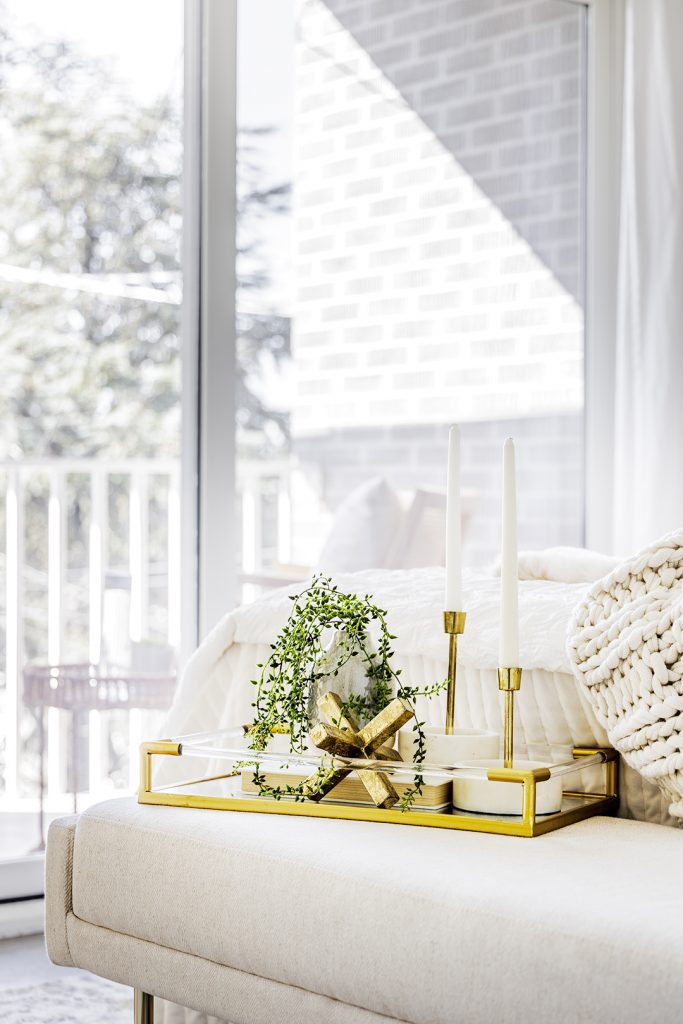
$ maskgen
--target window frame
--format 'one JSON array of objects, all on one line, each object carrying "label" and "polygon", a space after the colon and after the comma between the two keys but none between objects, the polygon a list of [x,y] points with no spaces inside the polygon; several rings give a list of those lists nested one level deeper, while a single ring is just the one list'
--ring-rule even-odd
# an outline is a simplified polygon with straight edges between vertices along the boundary
[{"label": "window frame", "polygon": [[[186,0],[184,329],[183,448],[184,503],[183,508],[184,651],[187,656],[238,598],[236,549],[235,413],[234,378],[236,364],[235,305],[237,0]],[[586,8],[586,56],[585,79],[586,127],[584,225],[585,266],[584,401],[584,544],[602,550],[611,550],[614,419],[614,364],[619,203],[618,176],[620,109],[620,45],[624,0],[564,0]]]},{"label": "window frame", "polygon": [[585,546],[606,552],[613,551],[613,519],[615,370],[620,189],[621,104],[622,100],[623,0],[582,0],[588,8],[587,31],[587,52],[586,243],[584,456],[585,492]]},{"label": "window frame", "polygon": [[183,237],[183,453],[182,458],[183,504],[182,578],[183,590],[183,630],[181,658],[183,662],[233,604],[237,597],[235,486],[235,437],[236,295],[235,280],[236,196],[236,108],[237,0],[185,0],[185,91]]},{"label": "window frame", "polygon": [[[219,380],[233,379],[225,366],[234,350],[234,330],[227,343],[227,358],[213,342],[210,347],[205,339],[214,336],[216,315],[227,316],[226,323],[234,324],[234,289],[224,289],[228,300],[232,299],[233,311],[221,309],[214,296],[219,268],[208,280],[201,267],[207,265],[208,246],[221,246],[222,269],[230,272],[232,245],[226,246],[230,223],[234,227],[234,201],[227,213],[228,231],[222,218],[217,231],[213,224],[203,224],[201,215],[207,201],[205,190],[223,171],[218,150],[223,140],[216,127],[224,124],[234,140],[234,113],[230,120],[231,101],[234,112],[234,87],[230,90],[230,76],[234,77],[234,60],[225,61],[225,52],[219,53],[220,31],[231,25],[233,53],[236,0],[223,4],[213,0],[184,0],[184,76],[182,268],[183,284],[181,371],[182,450],[181,461],[181,665],[195,648],[201,636],[199,615],[202,590],[199,580],[201,574],[205,591],[219,579],[206,572],[202,573],[201,550],[206,563],[211,548],[200,542],[198,486],[204,476],[207,508],[216,493],[221,495],[231,487],[229,473],[218,483],[212,474],[201,472],[201,455],[217,447],[208,443],[207,415],[199,416],[205,400],[220,428],[221,403],[216,401]],[[0,939],[39,933],[43,923],[44,855],[41,850],[20,857],[0,860]],[[202,536],[214,544],[217,517],[205,517],[210,521]],[[202,143],[209,138],[208,117],[210,111],[214,144],[204,157],[201,152]],[[213,98],[221,99],[222,111],[215,111],[216,104],[204,106],[210,80]],[[200,394],[200,370],[203,352],[206,383]],[[199,318],[202,307],[213,311],[213,318],[203,317],[200,331]],[[234,166],[229,147],[224,157],[234,178]],[[234,414],[224,410],[222,416],[234,424]],[[225,549],[225,536],[216,551]],[[210,30],[215,34],[207,50]],[[210,591],[204,603],[210,606]]]},{"label": "window frame", "polygon": [[[237,600],[235,441],[236,296],[235,279],[236,195],[235,183],[236,130],[237,0],[185,0],[184,77],[182,388],[182,610],[181,663]],[[585,237],[586,257],[585,300],[585,543],[600,550],[611,550],[614,419],[614,367],[619,204],[618,181],[621,101],[619,44],[623,27],[623,0],[567,0],[587,8]],[[22,866],[7,863],[0,864],[10,889],[0,892],[0,901],[35,895],[35,858],[21,859]],[[27,912],[26,922],[12,921],[13,935],[35,930]]]}]

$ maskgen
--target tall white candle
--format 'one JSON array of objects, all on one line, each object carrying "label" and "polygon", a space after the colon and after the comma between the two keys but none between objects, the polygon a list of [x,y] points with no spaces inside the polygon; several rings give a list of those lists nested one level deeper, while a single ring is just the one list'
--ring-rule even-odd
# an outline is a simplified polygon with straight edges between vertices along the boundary
[{"label": "tall white candle", "polygon": [[447,487],[446,530],[446,568],[445,611],[462,611],[462,573],[461,528],[460,469],[460,431],[458,426],[451,426],[449,434]]},{"label": "tall white candle", "polygon": [[501,564],[501,616],[499,650],[499,667],[519,667],[518,590],[517,517],[516,496],[515,448],[513,440],[509,438],[505,441],[503,453],[502,551]]}]

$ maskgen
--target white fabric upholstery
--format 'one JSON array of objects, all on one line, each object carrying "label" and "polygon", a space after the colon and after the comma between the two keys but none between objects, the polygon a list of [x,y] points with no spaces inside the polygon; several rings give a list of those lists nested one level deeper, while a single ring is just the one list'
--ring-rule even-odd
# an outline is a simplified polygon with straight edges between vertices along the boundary
[{"label": "white fabric upholstery", "polygon": [[45,882],[45,896],[47,908],[45,934],[48,954],[52,961],[63,966],[75,966],[69,948],[67,932],[67,919],[72,907],[73,849],[77,817],[71,816],[51,822],[49,833],[49,854]]},{"label": "white fabric upholstery", "polygon": [[83,922],[76,918],[72,908],[73,851],[77,817],[73,816],[50,823],[46,865],[46,915],[45,932],[49,958],[56,964],[84,969],[101,976],[155,995],[155,1019],[158,1024],[280,1024],[288,1020],[303,1024],[397,1024],[395,1017],[390,1019],[319,995],[236,970],[177,950]]},{"label": "white fabric upholstery", "polygon": [[[68,920],[69,940],[78,966],[99,975],[162,997],[155,1005],[155,1023],[160,1024],[269,1024],[402,1024],[397,1020],[346,1004],[319,994],[276,982],[258,975],[247,973],[163,946],[87,924],[71,914]],[[95,1011],[93,1021],[99,1021]]]},{"label": "white fabric upholstery", "polygon": [[[352,1016],[335,1016],[318,1005],[319,1021],[372,1021],[392,1018],[417,1024],[553,1022],[677,1022],[683,998],[683,891],[670,874],[683,858],[683,834],[673,829],[615,819],[596,819],[532,840],[367,823],[146,807],[124,799],[95,806],[79,818],[74,841],[72,911],[67,913],[68,954],[74,964],[241,1024],[315,1020],[306,1009],[310,995],[352,1007]],[[62,932],[65,902],[54,894],[68,886],[63,876],[48,887],[48,929],[53,936]],[[64,872],[67,863],[50,836],[47,874]],[[247,977],[269,983],[243,988]]]}]

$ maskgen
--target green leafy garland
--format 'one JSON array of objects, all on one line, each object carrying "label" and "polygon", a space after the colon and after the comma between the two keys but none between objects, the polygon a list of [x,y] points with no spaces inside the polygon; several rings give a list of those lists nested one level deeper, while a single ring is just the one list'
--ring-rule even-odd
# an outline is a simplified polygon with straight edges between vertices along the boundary
[{"label": "green leafy garland", "polygon": [[[370,595],[361,596],[340,592],[331,579],[322,574],[315,577],[305,590],[291,598],[295,605],[266,662],[259,664],[261,676],[251,682],[257,687],[254,721],[250,729],[251,749],[264,751],[273,732],[289,732],[291,752],[303,752],[312,723],[309,712],[309,694],[325,676],[334,677],[351,658],[360,657],[371,684],[366,694],[351,694],[342,707],[364,721],[370,720],[398,696],[413,704],[419,696],[432,698],[444,690],[447,680],[423,688],[402,684],[399,670],[391,666],[393,635],[389,632],[385,611],[373,603]],[[253,779],[261,794],[277,800],[287,796],[303,802],[311,793],[311,783],[321,788],[335,769],[331,760],[323,757],[320,767],[304,789],[305,782],[275,787],[268,784],[257,761],[245,762],[254,766]],[[321,671],[321,661],[325,653],[323,637],[330,630],[338,630],[344,638],[344,650],[332,672]],[[416,735],[414,763],[420,765],[424,762],[426,750],[424,723],[414,718],[413,730]],[[404,792],[399,806],[406,810],[422,792],[423,776],[418,769],[413,785]],[[375,648],[371,641],[370,628],[379,626],[379,639]]]}]

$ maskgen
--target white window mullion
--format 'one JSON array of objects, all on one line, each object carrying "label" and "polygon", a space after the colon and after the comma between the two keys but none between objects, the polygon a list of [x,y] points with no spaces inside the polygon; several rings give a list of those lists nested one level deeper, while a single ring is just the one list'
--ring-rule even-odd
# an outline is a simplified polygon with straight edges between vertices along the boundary
[{"label": "white window mullion", "polygon": [[6,499],[6,639],[5,663],[6,683],[6,712],[4,716],[6,761],[5,772],[5,794],[8,799],[16,798],[18,791],[20,746],[20,674],[23,655],[23,591],[22,580],[24,528],[23,523],[23,496],[22,481],[18,470],[13,469],[8,472]]},{"label": "white window mullion", "polygon": [[[66,562],[66,524],[65,477],[63,471],[55,470],[49,474],[50,487],[48,509],[48,629],[47,636],[48,662],[50,666],[58,666],[62,662],[65,613]],[[69,749],[66,715],[61,709],[50,707],[47,713],[47,783],[48,795],[52,797],[65,792],[67,787],[67,759],[76,749],[75,735],[71,737],[70,754]],[[76,729],[76,715],[71,714],[71,728]],[[72,766],[72,775],[76,769],[75,762]],[[76,797],[74,793],[74,810]]]},{"label": "white window mullion", "polygon": [[181,513],[180,480],[177,472],[172,472],[169,476],[167,515],[167,551],[168,573],[167,583],[168,605],[167,638],[169,645],[176,650],[181,640]]},{"label": "white window mullion", "polygon": [[202,638],[237,599],[237,550],[235,496],[235,348],[236,84],[236,3],[226,3],[222,0],[204,0],[203,15],[201,228],[200,333],[199,497],[199,623]]},{"label": "white window mullion", "polygon": [[182,270],[183,281],[181,370],[182,374],[181,403],[182,412],[181,507],[181,539],[180,570],[182,581],[181,600],[181,630],[179,660],[182,666],[196,646],[198,639],[198,562],[199,540],[198,529],[199,393],[199,354],[201,203],[202,22],[203,0],[185,0],[184,37],[184,110],[182,187],[183,191]]},{"label": "white window mullion", "polygon": [[[147,637],[148,631],[149,587],[149,510],[148,477],[145,472],[136,470],[131,475],[129,498],[129,569],[131,582],[130,629],[130,641],[139,643]],[[129,782],[131,789],[135,789],[138,782],[139,763],[137,755],[142,739],[142,715],[139,709],[131,708],[129,712]]]},{"label": "white window mullion", "polygon": [[185,80],[183,194],[183,391],[182,528],[182,612],[181,663],[237,598],[237,554],[235,491],[235,226],[236,189],[236,63],[237,3],[223,0],[185,0]]},{"label": "white window mullion", "polygon": [[616,314],[616,289],[618,254],[620,125],[621,121],[621,77],[623,34],[623,0],[592,0],[588,12],[586,192],[587,196],[586,236],[585,427],[585,541],[588,547],[606,551],[612,551]]},{"label": "white window mullion", "polygon": [[[93,469],[90,476],[91,511],[89,537],[89,661],[95,666],[102,659],[102,611],[106,539],[108,527],[108,509],[107,496],[108,478],[104,470]],[[104,713],[93,709],[89,714],[88,740],[89,762],[89,788],[91,792],[101,790],[106,773],[104,754],[106,743]]]},{"label": "white window mullion", "polygon": [[146,638],[148,627],[149,586],[149,515],[148,477],[145,471],[137,470],[131,474],[129,497],[129,570],[131,582],[130,635],[132,641],[139,642]]}]

